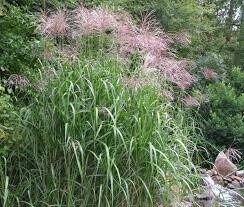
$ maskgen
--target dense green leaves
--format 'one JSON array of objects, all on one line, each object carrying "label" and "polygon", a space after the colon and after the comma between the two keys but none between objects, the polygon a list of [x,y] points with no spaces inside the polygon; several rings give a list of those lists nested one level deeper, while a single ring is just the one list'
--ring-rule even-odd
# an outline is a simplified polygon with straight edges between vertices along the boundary
[{"label": "dense green leaves", "polygon": [[239,70],[238,68],[234,68],[231,72],[226,82],[218,82],[210,84],[207,88],[207,90],[209,97],[209,104],[202,106],[199,112],[201,116],[202,127],[204,133],[206,138],[211,142],[218,146],[225,147],[227,148],[233,146],[242,149],[244,148],[244,139],[243,141],[244,133],[244,96],[243,91],[244,73]]},{"label": "dense green leaves", "polygon": [[0,66],[9,71],[9,73],[22,73],[34,68],[34,67],[37,62],[38,48],[38,43],[35,32],[36,27],[35,26],[33,17],[20,8],[12,6],[8,6],[5,14],[0,17],[0,25],[1,29],[0,38]]},{"label": "dense green leaves", "polygon": [[13,134],[14,134],[14,127],[16,122],[17,122],[15,114],[15,109],[14,107],[10,96],[4,94],[4,88],[1,84],[0,86],[0,156],[5,155],[5,154],[10,146],[10,144],[13,144],[16,140]]},{"label": "dense green leaves", "polygon": [[241,16],[242,14],[241,23],[239,34],[239,38],[238,40],[239,44],[238,48],[236,52],[235,59],[235,63],[238,65],[244,70],[244,2],[241,8]]}]

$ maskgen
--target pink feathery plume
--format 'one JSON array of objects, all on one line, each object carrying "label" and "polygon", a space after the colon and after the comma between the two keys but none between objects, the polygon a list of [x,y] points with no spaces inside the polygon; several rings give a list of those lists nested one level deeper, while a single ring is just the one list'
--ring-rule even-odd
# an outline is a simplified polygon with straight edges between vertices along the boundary
[{"label": "pink feathery plume", "polygon": [[149,15],[147,15],[142,21],[140,27],[136,27],[131,25],[132,24],[120,24],[118,28],[117,35],[118,42],[122,50],[122,51],[130,53],[132,52],[139,51],[143,53],[159,54],[164,51],[167,51],[169,43],[172,41],[169,36],[157,27],[157,22]]},{"label": "pink feathery plume", "polygon": [[173,35],[172,36],[172,37],[175,42],[180,44],[184,46],[189,45],[191,43],[190,36],[185,32],[179,32],[181,33],[177,33]]},{"label": "pink feathery plume", "polygon": [[196,98],[192,96],[189,95],[187,96],[182,99],[182,102],[187,106],[194,106],[192,107],[196,106],[200,106],[200,104]]},{"label": "pink feathery plume", "polygon": [[90,9],[86,8],[83,6],[79,6],[78,8],[74,10],[75,23],[76,23],[82,34],[88,34],[100,32],[104,32],[107,30],[111,29],[115,29],[117,25],[116,15],[112,12],[105,8],[100,7],[95,9]]},{"label": "pink feathery plume", "polygon": [[218,77],[218,74],[213,70],[209,68],[204,68],[202,71],[202,73],[205,79],[207,80],[214,79]]},{"label": "pink feathery plume", "polygon": [[162,90],[160,95],[163,97],[167,98],[168,100],[173,101],[175,99],[174,94],[174,93],[168,90]]},{"label": "pink feathery plume", "polygon": [[51,15],[46,14],[48,13],[42,12],[39,18],[39,21],[40,23],[38,28],[41,33],[42,34],[49,37],[54,37],[63,36],[67,35],[70,27],[68,23],[68,19],[65,13],[65,11],[61,10],[57,10],[56,12],[49,14]]},{"label": "pink feathery plume", "polygon": [[150,54],[145,55],[144,67],[149,68],[156,68],[164,74],[167,79],[172,82],[178,85],[180,88],[185,89],[189,87],[194,83],[195,83],[197,79],[191,74],[186,70],[189,64],[188,61],[184,60],[178,60],[172,57],[165,55],[157,56]]}]

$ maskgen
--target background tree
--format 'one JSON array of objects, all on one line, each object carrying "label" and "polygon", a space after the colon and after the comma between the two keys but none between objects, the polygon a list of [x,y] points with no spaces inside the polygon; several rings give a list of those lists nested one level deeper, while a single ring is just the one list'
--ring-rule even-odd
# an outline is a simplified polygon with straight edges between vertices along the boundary
[{"label": "background tree", "polygon": [[237,50],[235,57],[235,63],[243,69],[244,69],[244,1],[241,8],[241,24],[240,29],[238,43],[239,41],[239,48]]}]

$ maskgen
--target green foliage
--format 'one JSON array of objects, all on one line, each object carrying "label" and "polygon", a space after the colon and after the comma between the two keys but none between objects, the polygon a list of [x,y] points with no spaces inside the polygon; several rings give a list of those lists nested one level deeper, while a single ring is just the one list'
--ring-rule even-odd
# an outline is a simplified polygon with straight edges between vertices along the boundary
[{"label": "green foliage", "polygon": [[9,147],[10,146],[9,144],[13,142],[14,142],[13,133],[15,120],[14,109],[12,102],[12,101],[9,95],[5,95],[4,92],[5,88],[0,85],[0,155],[4,155]]},{"label": "green foliage", "polygon": [[66,6],[67,7],[71,7],[78,1],[76,0],[6,0],[7,3],[10,4],[20,7],[24,7],[31,11],[35,10],[40,10],[40,8],[45,9],[43,10],[54,8]]},{"label": "green foliage", "polygon": [[200,111],[201,117],[204,119],[202,128],[206,138],[211,142],[221,147],[225,146],[226,147],[234,146],[238,148],[243,149],[244,145],[244,117],[243,113],[244,105],[244,96],[243,91],[244,73],[235,68],[231,71],[231,75],[229,77],[229,82],[219,82],[210,84],[207,88],[208,93],[209,97],[209,104],[202,106]]},{"label": "green foliage", "polygon": [[[192,141],[197,137],[195,124],[192,120],[196,117],[188,114],[192,110],[187,110],[183,113],[181,109],[158,95],[161,91],[150,86],[134,87],[129,85],[124,86],[122,80],[125,76],[135,82],[142,60],[139,54],[132,54],[122,63],[110,53],[113,43],[107,30],[104,35],[83,36],[80,40],[64,41],[63,49],[70,46],[75,54],[75,61],[70,61],[72,54],[57,49],[53,40],[43,40],[36,32],[36,23],[32,12],[64,7],[69,8],[75,6],[76,0],[6,0],[0,7],[0,74],[7,77],[12,73],[27,73],[32,81],[32,87],[19,91],[14,106],[10,97],[4,93],[4,88],[0,86],[0,154],[5,156],[0,158],[0,204],[6,207],[19,206],[101,206],[155,206],[159,204],[169,206],[173,200],[178,202],[185,195],[189,195],[194,187],[194,167],[191,157],[198,157],[194,153],[195,147]],[[201,97],[203,91],[209,94],[209,103],[204,103],[198,108],[200,129],[208,141],[220,147],[234,146],[244,149],[244,94],[244,73],[240,68],[229,69],[239,40],[238,60],[242,60],[242,31],[238,40],[239,30],[234,31],[230,24],[233,19],[233,11],[239,8],[240,0],[228,17],[227,7],[224,16],[230,20],[221,22],[217,14],[225,5],[224,1],[166,0],[83,0],[88,7],[102,5],[125,9],[139,20],[142,16],[153,11],[156,17],[166,31],[174,32],[185,31],[190,33],[192,42],[188,47],[177,47],[175,52],[181,56],[195,60],[193,71],[200,75],[202,68],[209,68],[218,73],[219,79],[205,80],[201,74],[198,85],[183,92],[191,93],[196,97]],[[40,51],[47,54],[41,65],[38,59],[43,59]],[[22,108],[18,118],[14,112],[18,110],[18,106]],[[182,98],[182,91],[174,93],[179,94],[178,99]],[[199,146],[203,146],[203,141],[198,139]]]},{"label": "green foliage", "polygon": [[237,94],[238,95],[242,95],[240,94],[244,93],[244,74],[243,70],[242,70],[239,68],[234,68],[230,71],[229,71],[228,75],[227,80],[232,87],[236,89],[235,90]]},{"label": "green foliage", "polygon": [[206,68],[210,68],[215,70],[219,75],[223,76],[226,71],[226,66],[225,62],[223,58],[220,54],[214,53],[209,52],[204,55],[203,55],[196,57],[195,65],[194,66],[194,71],[197,72],[195,73],[200,72],[199,69]]},{"label": "green foliage", "polygon": [[20,8],[12,6],[8,6],[7,11],[0,19],[1,32],[0,35],[0,65],[11,73],[20,73],[32,69],[36,65],[37,61],[38,50],[38,46],[35,33],[35,26],[33,17]]},{"label": "green foliage", "polygon": [[91,58],[92,56],[96,56],[100,54],[104,51],[108,52],[112,49],[113,45],[113,41],[110,35],[104,34],[100,34],[102,35],[91,35],[82,37],[79,41],[80,49],[81,54],[86,56],[87,58]]},{"label": "green foliage", "polygon": [[236,49],[235,59],[235,63],[238,65],[244,70],[244,1],[241,8],[241,24],[239,34],[239,40],[238,38],[239,45],[237,51]]}]

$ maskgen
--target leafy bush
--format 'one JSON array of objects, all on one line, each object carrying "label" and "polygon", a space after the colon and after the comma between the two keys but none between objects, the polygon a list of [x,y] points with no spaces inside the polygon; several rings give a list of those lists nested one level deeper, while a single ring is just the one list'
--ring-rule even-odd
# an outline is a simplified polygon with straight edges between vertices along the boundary
[{"label": "leafy bush", "polygon": [[240,94],[244,93],[244,71],[239,68],[233,68],[232,70],[228,71],[228,78],[227,80],[232,87],[236,89],[235,90],[238,95],[242,95]]},{"label": "leafy bush", "polygon": [[20,7],[24,7],[31,11],[40,11],[40,8],[44,9],[44,10],[48,8],[54,8],[61,7],[65,5],[66,6],[72,6],[78,0],[5,0],[7,3],[12,5]]},{"label": "leafy bush", "polygon": [[[225,62],[223,58],[220,54],[214,53],[206,53],[206,54],[196,57],[196,60],[194,68],[193,68],[196,73],[202,72],[203,71],[198,69],[210,68],[216,70],[214,71],[218,73],[218,75],[224,76],[224,75],[226,71],[226,66]],[[203,87],[205,86],[204,84]]]},{"label": "leafy bush", "polygon": [[243,112],[244,106],[244,96],[243,91],[241,92],[244,79],[241,81],[244,73],[239,70],[235,68],[230,73],[229,82],[219,82],[210,84],[207,88],[208,93],[209,97],[209,104],[201,106],[200,115],[204,118],[204,122],[202,122],[202,129],[205,135],[205,137],[218,146],[223,147],[227,147],[234,146],[241,149],[244,149],[244,116]]},{"label": "leafy bush", "polygon": [[15,118],[14,112],[14,108],[10,97],[9,95],[5,95],[4,92],[5,88],[0,85],[0,155],[2,155],[6,153],[6,151],[10,145],[9,144],[13,142],[14,142],[13,134]]},{"label": "leafy bush", "polygon": [[35,32],[35,25],[33,19],[33,17],[20,8],[18,7],[8,5],[7,10],[0,18],[1,33],[0,34],[0,66],[8,70],[10,74],[13,73],[21,73],[34,68],[37,63],[38,51],[37,49],[38,43]]}]

